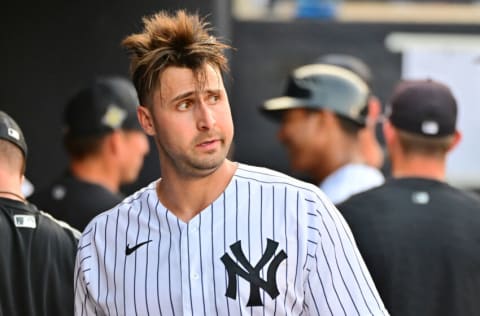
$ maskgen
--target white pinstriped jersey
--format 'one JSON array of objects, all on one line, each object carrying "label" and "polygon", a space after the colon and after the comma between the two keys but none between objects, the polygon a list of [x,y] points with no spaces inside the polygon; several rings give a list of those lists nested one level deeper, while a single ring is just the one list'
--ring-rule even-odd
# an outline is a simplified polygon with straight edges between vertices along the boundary
[{"label": "white pinstriped jersey", "polygon": [[183,222],[161,204],[155,191],[156,181],[137,192],[112,209],[96,217],[84,231],[78,249],[75,274],[75,315],[203,315],[388,315],[359,254],[350,231],[340,214],[316,186],[299,181],[272,170],[240,164],[237,171],[223,193],[210,205],[187,223]]}]

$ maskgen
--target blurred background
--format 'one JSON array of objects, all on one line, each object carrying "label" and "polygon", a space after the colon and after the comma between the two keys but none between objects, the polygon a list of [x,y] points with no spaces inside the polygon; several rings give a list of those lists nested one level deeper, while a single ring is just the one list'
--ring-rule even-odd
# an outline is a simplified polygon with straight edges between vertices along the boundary
[{"label": "blurred background", "polygon": [[[128,57],[119,45],[124,36],[141,30],[141,17],[163,9],[172,10],[182,8],[207,16],[217,34],[225,39],[236,49],[230,53],[231,76],[226,78],[236,130],[233,160],[273,168],[290,174],[286,153],[276,138],[277,125],[260,114],[257,109],[264,99],[282,95],[288,72],[297,66],[314,61],[318,56],[329,53],[351,54],[364,60],[373,69],[372,89],[385,106],[394,83],[401,78],[434,78],[450,85],[459,102],[459,126],[464,134],[463,142],[449,158],[448,179],[454,185],[467,188],[480,188],[480,167],[477,163],[480,150],[480,125],[476,123],[480,110],[480,2],[462,1],[435,2],[431,1],[387,1],[367,2],[355,0],[241,0],[165,1],[161,0],[111,1],[91,1],[72,2],[47,0],[42,2],[22,1],[3,3],[0,13],[3,25],[0,29],[1,45],[0,109],[10,114],[23,128],[29,147],[28,165],[26,175],[36,188],[42,188],[66,168],[67,158],[62,146],[62,113],[67,99],[90,79],[98,75],[128,75]],[[147,157],[138,181],[123,189],[127,194],[159,177],[157,152],[153,149]]]}]

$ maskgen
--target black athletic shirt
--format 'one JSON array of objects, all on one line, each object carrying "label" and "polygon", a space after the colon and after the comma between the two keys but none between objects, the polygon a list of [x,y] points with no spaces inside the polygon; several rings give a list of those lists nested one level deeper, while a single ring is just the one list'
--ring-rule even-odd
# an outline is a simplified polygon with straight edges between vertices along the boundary
[{"label": "black athletic shirt", "polygon": [[384,302],[391,315],[414,316],[437,316],[442,315],[455,316],[480,315],[480,200],[475,196],[438,181],[416,178],[389,179],[384,185],[354,196],[338,206],[351,228],[362,255]]},{"label": "black athletic shirt", "polygon": [[79,236],[79,232],[65,224],[54,219],[49,215],[39,211],[34,205],[0,197],[0,316],[8,316],[73,315],[73,275],[75,258]]},{"label": "black athletic shirt", "polygon": [[65,172],[63,176],[46,188],[35,193],[28,199],[33,203],[42,209],[48,210],[54,217],[66,222],[79,230],[83,230],[90,221],[94,217],[104,211],[109,209],[118,204],[123,200],[124,196],[112,192],[103,186],[81,180],[75,177],[69,172]]}]

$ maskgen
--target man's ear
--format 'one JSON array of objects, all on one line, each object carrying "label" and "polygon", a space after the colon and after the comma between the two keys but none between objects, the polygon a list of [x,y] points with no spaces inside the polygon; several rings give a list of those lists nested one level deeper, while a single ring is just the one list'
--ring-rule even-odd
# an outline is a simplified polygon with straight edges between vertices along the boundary
[{"label": "man's ear", "polygon": [[456,130],[454,136],[454,138],[449,148],[448,147],[448,151],[450,151],[452,150],[458,145],[462,138],[462,135],[460,131]]},{"label": "man's ear", "polygon": [[369,99],[368,104],[367,124],[368,126],[372,126],[374,127],[382,113],[382,109],[380,101],[377,97],[373,96],[372,95]]},{"label": "man's ear", "polygon": [[383,133],[385,141],[386,144],[390,144],[395,136],[396,135],[396,131],[395,129],[390,122],[391,121],[385,120],[383,123]]},{"label": "man's ear", "polygon": [[143,129],[146,134],[151,136],[155,135],[155,130],[153,122],[153,118],[151,113],[149,109],[145,106],[141,105],[137,107],[137,117],[139,122]]}]

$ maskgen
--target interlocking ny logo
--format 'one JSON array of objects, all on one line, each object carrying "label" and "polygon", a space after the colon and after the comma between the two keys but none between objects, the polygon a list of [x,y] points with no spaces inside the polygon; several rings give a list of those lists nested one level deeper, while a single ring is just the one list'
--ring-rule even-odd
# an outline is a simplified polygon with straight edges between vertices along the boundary
[{"label": "interlocking ny logo", "polygon": [[236,274],[250,283],[250,295],[246,306],[263,306],[259,289],[260,288],[267,292],[272,299],[276,298],[279,294],[276,282],[276,273],[281,262],[287,258],[286,253],[282,250],[274,257],[267,269],[267,281],[261,279],[259,275],[260,271],[270,260],[273,257],[279,243],[267,238],[267,246],[264,253],[254,268],[246,258],[241,248],[241,241],[238,241],[231,245],[230,248],[235,257],[244,269],[234,262],[226,252],[221,258],[227,270],[228,276],[228,285],[225,296],[236,299],[237,287],[237,283]]}]

